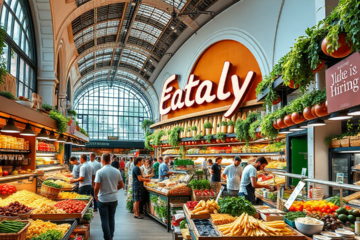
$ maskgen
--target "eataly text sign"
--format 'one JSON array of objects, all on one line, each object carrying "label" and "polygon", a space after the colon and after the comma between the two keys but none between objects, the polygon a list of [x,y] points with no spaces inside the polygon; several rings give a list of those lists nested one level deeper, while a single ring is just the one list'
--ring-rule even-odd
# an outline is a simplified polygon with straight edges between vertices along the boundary
[{"label": "eataly text sign", "polygon": [[[236,75],[230,76],[233,92],[225,92],[225,87],[228,83],[229,75],[232,65],[230,62],[226,61],[223,68],[217,88],[216,94],[213,93],[215,88],[214,82],[207,80],[201,81],[193,74],[190,75],[189,80],[184,90],[182,89],[178,89],[172,94],[175,88],[170,86],[172,82],[177,81],[178,75],[175,74],[171,76],[165,81],[162,92],[160,103],[160,114],[165,115],[176,110],[194,106],[195,104],[200,105],[213,102],[217,99],[221,101],[226,100],[230,98],[234,98],[233,102],[230,107],[223,116],[226,118],[230,118],[238,109],[245,97],[257,73],[250,71],[248,72],[241,87],[240,84],[240,77]],[[194,99],[190,99],[193,91],[196,91]],[[171,100],[170,106],[166,107],[166,102]]]}]

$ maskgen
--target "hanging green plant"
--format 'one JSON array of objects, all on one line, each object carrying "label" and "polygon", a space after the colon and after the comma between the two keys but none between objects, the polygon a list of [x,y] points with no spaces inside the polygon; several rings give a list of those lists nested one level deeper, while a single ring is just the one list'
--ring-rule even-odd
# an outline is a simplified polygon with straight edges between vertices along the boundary
[{"label": "hanging green plant", "polygon": [[261,134],[269,138],[270,139],[275,139],[278,135],[278,130],[273,127],[273,122],[277,120],[278,118],[278,114],[275,110],[275,112],[268,114],[262,119],[261,124]]},{"label": "hanging green plant", "polygon": [[218,132],[216,135],[216,139],[219,140],[224,141],[225,139],[225,133],[221,132]]},{"label": "hanging green plant", "polygon": [[75,118],[77,115],[76,111],[74,110],[67,110],[67,112],[68,116],[73,117]]},{"label": "hanging green plant", "polygon": [[178,147],[179,145],[180,138],[179,137],[179,133],[185,130],[184,129],[183,127],[175,127],[171,132],[169,136],[169,144],[173,146],[174,147]]},{"label": "hanging green plant", "polygon": [[86,131],[82,128],[80,126],[80,132],[87,136],[88,138],[89,136]]},{"label": "hanging green plant", "polygon": [[179,157],[180,159],[184,159],[185,158],[186,150],[185,146],[183,145],[180,146]]},{"label": "hanging green plant", "polygon": [[149,150],[149,151],[153,151],[155,149],[151,146],[150,142],[153,138],[153,134],[151,134],[145,137],[145,141],[144,145],[145,143],[145,148]]},{"label": "hanging green plant", "polygon": [[319,104],[325,102],[327,100],[326,93],[326,89],[322,90],[320,90],[314,91],[312,103],[312,106],[316,104]]},{"label": "hanging green plant", "polygon": [[241,119],[239,121],[238,119],[235,123],[234,132],[237,140],[238,139],[240,141],[244,139],[245,137],[245,120]]},{"label": "hanging green plant", "polygon": [[206,143],[211,143],[211,141],[213,137],[213,135],[211,134],[209,134],[205,136],[204,135],[204,139],[208,142]]},{"label": "hanging green plant", "polygon": [[57,133],[60,134],[61,134],[66,131],[67,127],[67,122],[68,124],[69,119],[61,114],[60,112],[53,110],[52,110],[49,115],[49,117],[57,121]]},{"label": "hanging green plant", "polygon": [[153,123],[154,125],[154,121],[148,119],[144,119],[142,123],[141,127],[144,131],[146,133],[150,131],[150,127]]},{"label": "hanging green plant", "polygon": [[250,138],[255,139],[256,137],[256,133],[257,135],[256,129],[260,126],[261,120],[260,118],[258,119],[254,122],[250,124],[249,128],[249,132],[248,130]]},{"label": "hanging green plant", "polygon": [[202,134],[197,134],[194,136],[194,140],[200,140],[202,136],[200,135]]},{"label": "hanging green plant", "polygon": [[160,146],[162,142],[161,141],[161,137],[165,135],[165,131],[163,130],[161,130],[153,134],[153,145],[156,146]]}]

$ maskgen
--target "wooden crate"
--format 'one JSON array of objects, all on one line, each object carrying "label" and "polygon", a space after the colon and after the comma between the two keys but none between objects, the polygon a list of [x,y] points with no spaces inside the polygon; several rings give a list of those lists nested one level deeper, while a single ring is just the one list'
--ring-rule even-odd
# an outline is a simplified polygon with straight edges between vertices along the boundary
[{"label": "wooden crate", "polygon": [[210,219],[210,212],[209,214],[205,214],[201,215],[191,214],[191,212],[186,205],[185,203],[183,206],[183,207],[185,214],[189,219]]}]

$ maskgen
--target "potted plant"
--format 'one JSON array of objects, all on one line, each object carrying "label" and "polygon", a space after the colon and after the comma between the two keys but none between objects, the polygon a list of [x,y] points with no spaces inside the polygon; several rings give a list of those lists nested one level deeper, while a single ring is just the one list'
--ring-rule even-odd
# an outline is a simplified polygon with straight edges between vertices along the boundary
[{"label": "potted plant", "polygon": [[213,127],[211,122],[207,121],[204,123],[205,134],[207,134],[205,135],[211,134],[212,129]]},{"label": "potted plant", "polygon": [[77,114],[75,110],[67,110],[67,113],[69,117],[71,117],[76,118]]},{"label": "potted plant", "polygon": [[311,110],[311,109],[313,105],[313,100],[315,95],[318,90],[316,90],[309,93],[305,93],[301,98],[301,101],[304,108],[303,111],[303,115],[306,120],[311,120],[317,117],[318,116],[314,116]]},{"label": "potted plant", "polygon": [[52,110],[49,115],[49,117],[57,121],[57,133],[60,134],[61,134],[66,131],[68,122],[69,122],[69,119],[61,114],[60,112],[53,110]]},{"label": "potted plant", "polygon": [[213,135],[211,134],[204,136],[204,138],[206,141],[206,142],[210,144],[213,137]]},{"label": "potted plant", "polygon": [[227,122],[223,120],[223,122],[222,120],[220,124],[221,126],[221,132],[226,133],[227,133]]},{"label": "potted plant", "polygon": [[291,115],[291,120],[296,124],[298,124],[303,122],[306,120],[303,115],[303,109],[302,98],[298,98],[294,100],[289,104],[289,111],[292,112]]},{"label": "potted plant", "polygon": [[229,120],[228,122],[227,120],[227,127],[228,125],[227,132],[229,133],[233,133],[234,131],[234,126],[235,124],[233,120]]},{"label": "potted plant", "polygon": [[197,126],[193,125],[192,127],[191,125],[192,134],[193,136],[197,135],[197,130],[198,130]]},{"label": "potted plant", "polygon": [[270,139],[274,139],[278,136],[278,132],[280,132],[273,126],[273,122],[277,120],[279,116],[276,111],[266,115],[261,121],[260,125],[261,127],[261,134],[269,138]]},{"label": "potted plant", "polygon": [[320,91],[319,90],[315,96],[314,95],[313,104],[316,115],[320,117],[328,115],[326,99],[326,89],[323,90]]}]

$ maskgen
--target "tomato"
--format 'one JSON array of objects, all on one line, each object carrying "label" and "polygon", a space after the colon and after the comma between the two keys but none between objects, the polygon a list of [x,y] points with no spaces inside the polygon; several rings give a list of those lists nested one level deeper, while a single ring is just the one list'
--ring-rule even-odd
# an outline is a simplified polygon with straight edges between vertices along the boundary
[{"label": "tomato", "polygon": [[302,206],[299,206],[295,208],[297,212],[301,212],[303,210]]},{"label": "tomato", "polygon": [[346,210],[351,210],[351,207],[347,205],[345,206]]},{"label": "tomato", "polygon": [[327,212],[328,213],[332,213],[332,210],[331,209],[327,209],[326,213]]},{"label": "tomato", "polygon": [[324,208],[326,209],[330,209],[330,206],[329,205],[325,205]]},{"label": "tomato", "polygon": [[335,205],[333,205],[332,207],[331,205],[331,210],[334,211],[336,211],[339,207]]},{"label": "tomato", "polygon": [[295,211],[296,210],[294,206],[292,205],[289,209],[289,211]]},{"label": "tomato", "polygon": [[2,191],[2,195],[6,195],[8,193],[6,191]]},{"label": "tomato", "polygon": [[327,209],[325,208],[321,208],[321,212],[324,213],[326,213]]}]

